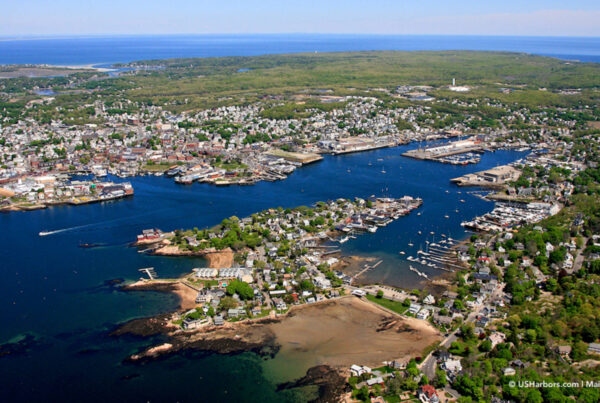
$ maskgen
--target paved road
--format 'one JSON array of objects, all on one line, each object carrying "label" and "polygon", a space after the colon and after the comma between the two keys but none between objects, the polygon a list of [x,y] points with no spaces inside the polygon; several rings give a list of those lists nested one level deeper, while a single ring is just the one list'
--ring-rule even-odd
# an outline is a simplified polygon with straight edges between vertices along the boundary
[{"label": "paved road", "polygon": [[[437,362],[436,358],[433,355],[433,350],[424,360],[421,364],[419,368],[429,379],[433,379],[435,375],[436,362]],[[460,329],[460,327],[456,329],[440,342],[440,347],[446,348],[450,347],[452,343],[458,339],[457,334]],[[475,310],[468,315],[464,323],[474,322],[480,312],[486,305],[485,304],[480,306]],[[495,299],[501,291],[501,288],[497,289],[490,295],[489,300]]]}]

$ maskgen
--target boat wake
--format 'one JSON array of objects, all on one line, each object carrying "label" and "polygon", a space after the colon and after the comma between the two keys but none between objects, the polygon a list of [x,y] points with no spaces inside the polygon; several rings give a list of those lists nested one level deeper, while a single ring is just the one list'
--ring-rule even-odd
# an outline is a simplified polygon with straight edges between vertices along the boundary
[{"label": "boat wake", "polygon": [[[158,212],[169,210],[165,208],[155,211],[143,213],[131,216],[122,217],[114,219],[72,227],[54,230],[48,231],[42,231],[37,234],[42,237],[75,230],[103,225],[105,226],[99,228],[107,229],[114,228],[114,225],[106,226],[106,224],[115,224],[115,223],[142,217],[150,215],[154,215]],[[125,225],[135,225],[140,223],[130,224]],[[118,226],[122,227],[123,223]]]},{"label": "boat wake", "polygon": [[95,224],[87,224],[89,225],[78,226],[61,229],[49,231],[42,231],[38,234],[40,237],[52,235],[59,233],[70,231],[82,228],[88,227]]}]

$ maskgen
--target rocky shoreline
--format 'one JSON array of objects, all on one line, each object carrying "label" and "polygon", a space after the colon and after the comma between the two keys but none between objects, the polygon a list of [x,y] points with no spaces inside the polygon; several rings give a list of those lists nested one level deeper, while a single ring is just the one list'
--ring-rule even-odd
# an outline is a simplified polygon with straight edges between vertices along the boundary
[{"label": "rocky shoreline", "polygon": [[321,365],[310,368],[307,372],[305,376],[294,381],[281,384],[277,386],[278,391],[307,386],[318,386],[319,397],[310,402],[331,403],[340,402],[340,397],[347,393],[351,393],[351,387],[347,383],[345,377],[340,370],[327,365]]},{"label": "rocky shoreline", "polygon": [[[258,340],[249,340],[239,335],[224,336],[215,328],[205,331],[203,336],[198,338],[196,332],[190,334],[181,332],[172,332],[168,325],[172,315],[166,314],[151,318],[135,319],[124,324],[110,334],[112,336],[119,336],[130,334],[146,337],[163,333],[169,336],[168,342],[148,348],[136,354],[131,355],[124,360],[125,364],[139,365],[186,350],[229,355],[251,352],[265,358],[273,358],[279,351],[281,346],[277,342],[275,335],[271,333],[266,333]],[[318,390],[318,397],[311,402],[338,402],[342,396],[350,391],[350,387],[346,382],[346,377],[342,369],[327,365],[319,365],[308,369],[305,376],[295,380],[277,385],[277,391],[287,390],[309,386],[316,386]],[[259,322],[254,323],[249,326],[260,326],[267,323],[279,322],[279,319],[264,319]]]}]

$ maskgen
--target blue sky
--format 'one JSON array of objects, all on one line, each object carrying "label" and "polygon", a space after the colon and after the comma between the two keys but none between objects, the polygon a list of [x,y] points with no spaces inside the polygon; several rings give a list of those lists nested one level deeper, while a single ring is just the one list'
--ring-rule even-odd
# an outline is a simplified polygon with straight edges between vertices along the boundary
[{"label": "blue sky", "polygon": [[212,0],[143,0],[5,0],[0,8],[0,36],[46,35],[125,34],[256,33],[352,33],[397,34],[512,35],[568,36],[600,36],[600,0],[582,0],[563,1],[549,0],[502,0],[498,1],[474,0],[360,0],[289,0]]}]

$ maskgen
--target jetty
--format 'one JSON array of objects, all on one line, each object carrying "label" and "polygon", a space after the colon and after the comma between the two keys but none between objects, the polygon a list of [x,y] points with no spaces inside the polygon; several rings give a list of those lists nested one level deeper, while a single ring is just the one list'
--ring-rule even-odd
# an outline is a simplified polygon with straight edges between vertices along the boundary
[{"label": "jetty", "polygon": [[147,275],[150,280],[154,280],[154,279],[158,278],[158,276],[154,268],[152,267],[148,267],[150,268],[142,268],[138,270],[138,271]]},{"label": "jetty", "polygon": [[369,271],[370,270],[375,268],[380,265],[383,261],[384,260],[380,260],[375,263],[376,264],[370,265],[365,265],[364,269],[359,272],[353,276],[352,275],[351,282],[352,282],[363,274]]}]

